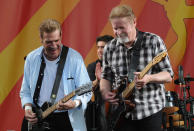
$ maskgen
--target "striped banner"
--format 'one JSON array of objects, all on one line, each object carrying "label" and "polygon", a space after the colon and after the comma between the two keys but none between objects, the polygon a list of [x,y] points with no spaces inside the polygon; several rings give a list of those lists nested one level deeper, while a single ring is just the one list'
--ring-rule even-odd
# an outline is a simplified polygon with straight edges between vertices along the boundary
[{"label": "striped banner", "polygon": [[[62,25],[63,32],[62,37],[63,37],[62,42],[66,45],[71,47],[80,52],[85,60],[85,64],[87,65],[91,62],[97,59],[95,40],[97,36],[108,34],[113,35],[112,28],[108,18],[110,12],[113,7],[117,5],[124,4],[130,5],[133,8],[137,18],[137,28],[140,30],[157,34],[162,37],[166,44],[175,75],[176,80],[178,76],[178,65],[183,65],[184,69],[185,75],[190,74],[191,77],[194,77],[194,71],[192,65],[194,63],[192,59],[193,54],[192,50],[194,46],[194,0],[113,0],[1,0],[0,9],[0,37],[0,62],[1,60],[0,69],[0,131],[5,131],[12,130],[19,131],[24,113],[21,108],[21,104],[19,96],[23,74],[24,62],[24,57],[31,51],[41,45],[39,35],[39,31],[38,29],[39,25],[44,19],[51,18],[58,20]],[[168,90],[173,90],[178,87],[172,83],[166,85]],[[191,94],[194,94],[194,93],[191,89]]]}]

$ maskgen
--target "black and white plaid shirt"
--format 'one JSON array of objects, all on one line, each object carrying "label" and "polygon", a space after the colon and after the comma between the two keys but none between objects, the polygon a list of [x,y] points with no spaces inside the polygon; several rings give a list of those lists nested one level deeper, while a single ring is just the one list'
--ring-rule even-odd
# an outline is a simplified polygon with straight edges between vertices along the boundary
[{"label": "black and white plaid shirt", "polygon": [[[118,42],[117,39],[113,39],[110,43],[106,45],[104,49],[103,64],[102,78],[106,79],[112,82],[113,86],[113,88],[118,88],[120,83],[119,83],[122,79],[127,77],[130,69],[131,54],[133,47],[129,49],[128,48],[124,46],[124,44]],[[148,83],[148,84],[143,87],[143,88],[139,90],[135,89],[135,99],[136,105],[135,109],[131,112],[132,118],[133,119],[142,119],[151,115],[161,110],[165,105],[165,93],[164,84]],[[141,43],[141,47],[139,52],[140,54],[139,59],[139,63],[136,70],[137,72],[141,72],[146,66],[156,56],[161,52],[166,51],[166,48],[164,43],[162,39],[158,36],[152,33],[144,32],[142,32],[143,38]],[[165,58],[157,64],[152,67],[147,73],[148,74],[155,74],[164,71],[168,71],[173,78],[173,71],[171,67],[168,55]],[[134,44],[138,41],[136,40]]]}]

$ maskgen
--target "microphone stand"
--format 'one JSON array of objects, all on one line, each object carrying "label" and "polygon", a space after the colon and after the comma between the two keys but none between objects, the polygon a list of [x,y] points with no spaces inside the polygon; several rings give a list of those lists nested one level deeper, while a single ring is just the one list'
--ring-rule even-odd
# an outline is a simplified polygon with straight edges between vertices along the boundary
[{"label": "microphone stand", "polygon": [[180,89],[181,87],[181,93],[182,91],[181,95],[183,92],[183,99],[181,100],[180,98],[180,104],[179,102],[180,106],[179,104],[180,108],[180,112],[181,111],[183,115],[184,125],[184,130],[187,131],[187,116],[186,103],[186,87],[185,89],[184,84],[180,83],[179,82]]},{"label": "microphone stand", "polygon": [[186,95],[186,84],[184,78],[184,74],[182,66],[180,65],[178,70],[179,76],[179,86],[181,89],[181,93],[183,90],[183,100],[180,100],[180,107],[183,115],[184,123],[184,127],[185,131],[187,131],[187,120],[188,114],[186,108],[187,101],[186,98],[187,100]]},{"label": "microphone stand", "polygon": [[[193,102],[192,98],[190,94],[190,84],[188,80],[186,88],[189,96],[188,103],[190,103],[190,112],[188,112],[188,121],[189,131],[192,131],[192,124],[191,119],[193,116],[194,111],[193,108]],[[189,75],[188,76],[189,78]]]},{"label": "microphone stand", "polygon": [[[190,104],[192,101],[189,90],[190,88],[190,86],[186,86],[186,84],[184,84],[180,83],[180,86],[183,90],[183,99],[180,104],[180,107],[183,115],[184,123],[184,130],[187,131],[192,131],[191,117],[193,116],[191,112],[192,110],[193,112],[193,108],[191,103],[190,111],[189,113],[186,108],[188,101]],[[187,90],[189,95],[189,99],[187,101],[186,94],[186,90]],[[188,126],[186,125],[188,124]],[[187,122],[188,120],[188,123]]]},{"label": "microphone stand", "polygon": [[186,98],[187,100],[186,95],[186,88],[183,84],[183,103],[184,107],[183,110],[184,124],[185,130],[187,130],[187,118],[188,114],[186,108],[186,103],[187,105],[186,100],[187,102]]}]

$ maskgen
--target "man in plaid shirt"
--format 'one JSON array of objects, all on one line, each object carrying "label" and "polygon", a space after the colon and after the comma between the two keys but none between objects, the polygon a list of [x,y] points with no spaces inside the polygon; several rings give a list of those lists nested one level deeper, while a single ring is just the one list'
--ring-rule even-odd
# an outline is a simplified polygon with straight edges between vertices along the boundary
[{"label": "man in plaid shirt", "polygon": [[116,94],[110,91],[114,88],[118,88],[122,79],[128,77],[131,69],[130,66],[133,55],[132,51],[134,46],[137,42],[140,35],[142,35],[140,45],[138,61],[134,74],[135,85],[134,92],[134,100],[136,105],[134,109],[130,112],[128,117],[121,123],[119,123],[119,127],[116,128],[116,130],[123,131],[128,131],[126,130],[135,131],[160,131],[162,123],[162,110],[165,105],[165,92],[164,83],[171,82],[173,75],[173,71],[171,67],[168,55],[158,63],[151,68],[142,79],[137,78],[140,73],[152,59],[160,53],[166,50],[165,44],[161,38],[155,34],[151,33],[138,31],[136,28],[136,19],[132,10],[129,6],[124,5],[120,5],[112,9],[109,18],[116,38],[106,45],[104,49],[102,78],[100,82],[100,89],[104,100],[109,102],[112,104],[118,104],[118,98],[115,98]]}]

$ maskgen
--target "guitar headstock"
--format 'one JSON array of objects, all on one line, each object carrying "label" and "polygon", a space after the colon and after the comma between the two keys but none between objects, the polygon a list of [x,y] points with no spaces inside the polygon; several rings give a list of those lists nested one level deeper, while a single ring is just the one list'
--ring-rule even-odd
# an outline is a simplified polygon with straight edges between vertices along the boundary
[{"label": "guitar headstock", "polygon": [[166,57],[167,53],[167,51],[165,51],[158,54],[158,55],[153,58],[152,64],[154,65],[158,63],[164,58]]},{"label": "guitar headstock", "polygon": [[87,83],[81,86],[75,90],[75,94],[80,96],[81,95],[85,94],[83,93],[91,92],[92,90],[92,82],[88,82],[90,83]]}]

